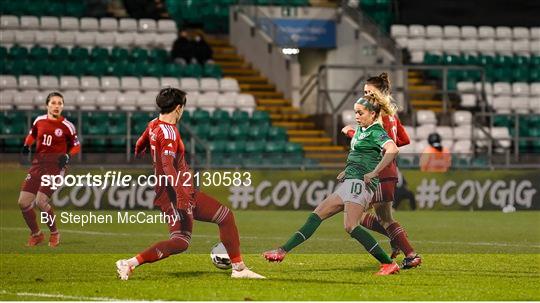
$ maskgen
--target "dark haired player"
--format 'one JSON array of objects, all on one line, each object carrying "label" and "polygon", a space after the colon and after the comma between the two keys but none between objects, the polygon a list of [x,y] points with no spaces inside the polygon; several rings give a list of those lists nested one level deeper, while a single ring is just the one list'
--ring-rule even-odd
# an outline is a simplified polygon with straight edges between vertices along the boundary
[{"label": "dark haired player", "polygon": [[35,246],[44,241],[45,236],[40,230],[36,219],[36,215],[33,208],[37,206],[42,212],[46,212],[48,217],[48,227],[50,231],[49,246],[54,247],[58,246],[60,242],[60,236],[55,223],[53,207],[49,204],[51,195],[55,191],[48,186],[41,186],[41,179],[42,175],[63,175],[71,157],[80,151],[80,144],[77,138],[75,126],[65,118],[61,116],[64,104],[63,96],[58,92],[52,92],[46,97],[47,114],[39,116],[34,121],[30,131],[25,140],[22,153],[25,158],[30,152],[31,145],[36,142],[37,146],[31,167],[22,185],[18,203],[25,221],[31,233],[26,246]]},{"label": "dark haired player", "polygon": [[190,246],[193,219],[206,222],[213,222],[219,226],[221,240],[226,248],[232,264],[232,278],[251,278],[260,279],[264,277],[250,270],[245,266],[240,251],[240,244],[238,232],[232,212],[213,198],[198,191],[192,185],[184,187],[185,173],[190,171],[185,159],[185,149],[176,125],[181,118],[186,102],[186,93],[178,89],[172,88],[163,88],[155,99],[160,111],[159,117],[149,122],[146,130],[137,141],[135,152],[137,157],[143,155],[149,146],[157,180],[163,180],[159,176],[167,175],[172,184],[159,184],[155,186],[156,196],[153,203],[159,207],[164,214],[177,219],[169,221],[169,240],[158,242],[130,259],[117,261],[116,265],[119,278],[126,281],[136,267],[146,263],[151,263],[185,251]]}]

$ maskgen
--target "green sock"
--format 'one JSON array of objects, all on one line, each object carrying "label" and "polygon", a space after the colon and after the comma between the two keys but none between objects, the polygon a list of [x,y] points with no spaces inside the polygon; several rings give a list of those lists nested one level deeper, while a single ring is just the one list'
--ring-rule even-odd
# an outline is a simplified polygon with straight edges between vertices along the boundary
[{"label": "green sock", "polygon": [[320,225],[322,220],[316,213],[311,213],[308,217],[307,222],[282,246],[281,246],[284,250],[288,252],[308,239],[316,230]]},{"label": "green sock", "polygon": [[380,262],[385,264],[389,264],[393,262],[389,256],[386,253],[380,246],[377,241],[373,237],[373,236],[360,226],[355,227],[350,233],[351,237],[355,238],[359,243],[363,245],[366,250]]}]

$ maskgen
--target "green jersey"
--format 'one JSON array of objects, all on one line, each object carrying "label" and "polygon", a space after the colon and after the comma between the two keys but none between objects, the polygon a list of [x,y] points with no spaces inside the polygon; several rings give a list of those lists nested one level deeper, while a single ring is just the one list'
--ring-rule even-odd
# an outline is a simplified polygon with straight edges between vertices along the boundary
[{"label": "green jersey", "polygon": [[[373,171],[382,158],[383,145],[392,139],[390,138],[382,126],[378,123],[375,123],[366,128],[358,126],[354,135],[351,141],[350,150],[346,163],[345,174],[345,179],[359,179],[363,180],[365,174]],[[375,188],[379,182],[378,178],[374,178],[370,187]]]}]

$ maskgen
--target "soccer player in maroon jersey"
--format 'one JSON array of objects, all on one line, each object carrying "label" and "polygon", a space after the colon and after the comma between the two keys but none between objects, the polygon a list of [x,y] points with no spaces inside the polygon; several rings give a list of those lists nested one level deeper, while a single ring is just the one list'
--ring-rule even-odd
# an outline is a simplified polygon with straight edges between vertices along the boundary
[{"label": "soccer player in maroon jersey", "polygon": [[63,96],[58,92],[52,92],[46,97],[47,114],[39,116],[34,121],[30,131],[25,140],[22,152],[23,156],[28,156],[31,146],[35,141],[37,146],[31,167],[22,185],[18,203],[25,221],[31,233],[26,246],[34,246],[44,241],[44,234],[40,231],[33,208],[37,206],[43,212],[47,213],[48,222],[47,224],[50,231],[49,246],[54,247],[59,246],[60,236],[56,226],[53,208],[50,204],[50,198],[54,190],[47,186],[41,185],[43,175],[64,175],[66,166],[72,156],[79,152],[81,148],[75,126],[65,118],[61,116],[64,104]]},{"label": "soccer player in maroon jersey", "polygon": [[[372,200],[372,204],[378,216],[365,212],[361,216],[360,225],[389,237],[393,248],[392,259],[396,257],[400,249],[407,255],[402,263],[402,268],[406,269],[418,266],[421,262],[420,256],[415,253],[408,240],[405,231],[398,222],[393,219],[391,206],[397,181],[397,168],[395,160],[380,172],[379,177],[380,182]],[[385,101],[385,107],[393,111],[392,115],[381,113],[382,126],[398,147],[409,144],[409,137],[395,113],[395,106],[391,103],[390,90],[390,83],[386,72],[378,76],[369,78],[364,87],[364,95],[376,94],[382,98],[377,98]],[[332,199],[326,199],[318,205],[306,223],[306,225],[311,226],[311,235],[317,229],[321,222],[344,210],[344,204]],[[302,241],[290,241],[281,247],[262,253],[269,262],[281,262],[287,253]],[[351,126],[347,126],[342,129],[343,133],[352,138],[356,132]],[[337,178],[342,180],[343,172]],[[302,240],[307,240],[308,236]]]},{"label": "soccer player in maroon jersey", "polygon": [[151,263],[185,251],[190,244],[193,220],[216,223],[219,227],[221,240],[228,252],[232,265],[232,278],[253,278],[260,279],[264,277],[252,271],[245,266],[240,251],[240,244],[238,232],[233,215],[229,208],[221,204],[213,198],[195,189],[192,183],[185,187],[184,183],[188,177],[185,173],[190,171],[185,159],[185,149],[176,125],[182,115],[186,101],[186,93],[176,88],[163,88],[156,97],[156,103],[160,110],[159,117],[149,122],[148,127],[138,140],[134,151],[137,157],[143,155],[149,146],[156,176],[158,180],[164,180],[159,176],[168,176],[169,184],[159,184],[155,186],[156,195],[154,202],[167,217],[176,219],[168,221],[169,229],[169,240],[158,242],[130,259],[117,261],[116,265],[119,278],[126,281],[136,267],[146,263]]}]

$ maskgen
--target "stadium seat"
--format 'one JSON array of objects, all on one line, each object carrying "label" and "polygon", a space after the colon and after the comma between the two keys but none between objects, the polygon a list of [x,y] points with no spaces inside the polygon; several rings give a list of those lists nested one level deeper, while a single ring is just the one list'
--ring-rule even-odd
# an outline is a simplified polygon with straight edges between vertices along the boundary
[{"label": "stadium seat", "polygon": [[172,20],[163,19],[159,19],[157,22],[157,31],[160,33],[176,33],[177,31],[176,23]]},{"label": "stadium seat", "polygon": [[480,26],[478,29],[478,37],[481,39],[494,39],[495,37],[495,30],[493,27],[489,26]]},{"label": "stadium seat", "polygon": [[407,37],[408,35],[408,29],[406,25],[403,25],[395,24],[391,26],[390,31],[391,36],[395,38],[402,37]]},{"label": "stadium seat", "polygon": [[155,20],[143,18],[138,20],[138,31],[142,33],[145,32],[147,32],[152,33],[157,31],[157,25]]},{"label": "stadium seat", "polygon": [[9,75],[0,75],[0,87],[3,89],[18,89],[18,84],[17,79],[15,76]]},{"label": "stadium seat", "polygon": [[137,90],[135,91],[127,91],[123,93],[118,95],[116,102],[116,103],[120,109],[127,111],[133,111],[135,110],[137,105],[137,101],[140,96],[141,92]]},{"label": "stadium seat", "polygon": [[511,39],[512,37],[512,31],[510,27],[502,26],[497,26],[495,29],[495,34],[496,38],[500,40],[505,39]]},{"label": "stadium seat", "polygon": [[78,90],[80,86],[79,79],[78,77],[70,76],[61,76],[60,79],[60,88],[63,90]]},{"label": "stadium seat", "polygon": [[237,109],[232,113],[231,118],[232,123],[236,125],[249,125],[249,115],[247,111],[245,111]]},{"label": "stadium seat", "polygon": [[443,34],[445,39],[457,39],[461,37],[461,32],[459,27],[457,26],[451,25],[447,25],[443,27]]},{"label": "stadium seat", "polygon": [[20,25],[19,29],[24,30],[35,30],[39,29],[40,23],[38,17],[34,16],[22,16],[19,18],[20,24]]},{"label": "stadium seat", "polygon": [[461,125],[459,126],[458,126],[453,129],[454,139],[457,140],[470,140],[472,137],[472,126],[470,125]]},{"label": "stadium seat", "polygon": [[413,24],[414,25],[409,25],[408,30],[408,36],[411,37],[425,37],[425,28],[423,25]]},{"label": "stadium seat", "polygon": [[477,39],[478,35],[478,31],[476,27],[474,26],[462,26],[461,29],[461,38],[464,39]]},{"label": "stadium seat", "polygon": [[[76,109],[79,96],[82,93],[78,90],[74,89],[72,90],[66,90],[62,91],[62,94],[64,98],[64,110],[74,110]],[[46,103],[41,101],[39,96],[38,96],[34,98],[34,103],[40,105]]]},{"label": "stadium seat", "polygon": [[36,32],[32,30],[18,30],[20,31],[15,31],[15,42],[20,45],[23,46],[30,46],[34,44],[35,42]]},{"label": "stadium seat", "polygon": [[74,45],[75,43],[75,33],[78,33],[74,31],[58,31],[56,32],[55,33],[55,40],[57,45],[63,47],[70,47]]},{"label": "stadium seat", "polygon": [[200,87],[199,84],[199,80],[196,78],[181,78],[180,81],[180,88],[185,91],[198,91]]},{"label": "stadium seat", "polygon": [[65,31],[78,31],[80,27],[78,18],[65,16],[61,16],[60,19],[60,30]]},{"label": "stadium seat", "polygon": [[150,61],[154,62],[165,63],[168,59],[169,54],[168,53],[166,50],[162,49],[155,48],[150,51],[149,56]]},{"label": "stadium seat", "polygon": [[511,137],[509,131],[507,127],[492,127],[491,130],[491,136],[504,148],[509,148],[511,145]]},{"label": "stadium seat", "polygon": [[220,82],[219,86],[221,91],[224,92],[239,92],[240,90],[239,85],[237,80],[233,78],[223,78],[218,82]]},{"label": "stadium seat", "polygon": [[156,110],[156,106],[155,99],[158,93],[158,91],[146,91],[146,92],[139,95],[137,100],[136,101],[137,106],[143,111],[154,111]]},{"label": "stadium seat", "polygon": [[17,16],[11,15],[1,15],[0,18],[0,25],[2,29],[19,29],[20,25],[19,19]]},{"label": "stadium seat", "polygon": [[59,30],[60,28],[60,22],[59,18],[51,16],[42,16],[40,19],[40,30]]},{"label": "stadium seat", "polygon": [[413,145],[412,143],[412,147],[414,147],[414,154],[418,155],[422,154],[427,146],[429,146],[429,145],[426,139],[422,140],[417,140]]},{"label": "stadium seat", "polygon": [[96,108],[96,104],[98,96],[99,98],[100,92],[96,90],[90,90],[88,91],[82,92],[78,97],[76,103],[79,109],[84,110],[95,110]]},{"label": "stadium seat", "polygon": [[266,111],[259,111],[257,110],[252,113],[251,122],[250,122],[252,126],[270,126],[270,116],[268,112]]},{"label": "stadium seat", "polygon": [[218,94],[214,92],[207,92],[209,93],[200,94],[198,98],[197,104],[197,108],[198,107],[202,108],[210,113],[212,113],[215,109],[218,96]]},{"label": "stadium seat", "polygon": [[452,148],[451,152],[455,154],[471,154],[472,152],[472,144],[470,140],[457,140],[454,144]]},{"label": "stadium seat", "polygon": [[115,45],[119,47],[130,48],[133,44],[135,40],[135,34],[132,32],[116,32],[114,33],[115,39]]},{"label": "stadium seat", "polygon": [[138,77],[121,77],[120,80],[120,88],[125,91],[132,90],[139,90],[141,87],[141,83]]},{"label": "stadium seat", "polygon": [[230,114],[235,110],[236,106],[236,101],[238,98],[238,94],[229,92],[230,93],[220,94],[217,97],[216,106],[226,111]]},{"label": "stadium seat", "polygon": [[416,114],[417,123],[420,125],[428,124],[432,124],[433,125],[437,124],[437,119],[434,112],[429,110],[418,110]]},{"label": "stadium seat", "polygon": [[159,78],[149,77],[142,77],[140,80],[141,89],[146,91],[147,90],[151,90],[155,91],[160,89],[160,82]]},{"label": "stadium seat", "polygon": [[435,25],[429,25],[427,26],[426,27],[426,37],[431,38],[442,38],[443,36],[443,31],[441,26]]},{"label": "stadium seat", "polygon": [[286,141],[287,139],[287,133],[285,128],[279,127],[270,127],[268,130],[268,137],[267,137],[269,141]]},{"label": "stadium seat", "polygon": [[507,96],[512,94],[512,88],[510,84],[511,83],[503,82],[497,82],[493,84],[493,94],[498,96],[503,95]]},{"label": "stadium seat", "polygon": [[511,109],[511,97],[509,96],[504,95],[502,96],[496,96],[493,100],[493,101],[492,105],[496,112],[501,113],[509,113]]},{"label": "stadium seat", "polygon": [[256,103],[254,98],[253,95],[249,94],[239,94],[236,103],[236,107],[241,110],[246,111],[250,114],[251,114],[256,106]]},{"label": "stadium seat", "polygon": [[472,113],[469,111],[457,111],[452,114],[453,122],[453,123],[458,126],[463,125],[471,125],[472,123]]},{"label": "stadium seat", "polygon": [[118,97],[119,99],[120,92],[118,91],[107,91],[102,93],[98,96],[96,100],[96,104],[99,108],[101,110],[108,111],[112,111],[116,110],[116,104]]},{"label": "stadium seat", "polygon": [[99,23],[98,19],[91,17],[84,17],[79,20],[80,24],[80,27],[79,27],[81,31],[98,31],[99,29]]},{"label": "stadium seat", "polygon": [[16,42],[15,35],[15,31],[13,30],[2,31],[2,35],[0,35],[0,41],[2,44],[3,45],[8,46],[13,44]]},{"label": "stadium seat", "polygon": [[437,126],[435,131],[440,135],[443,140],[453,140],[453,131],[452,127],[446,126]]},{"label": "stadium seat", "polygon": [[30,110],[34,109],[34,95],[37,94],[37,90],[25,90],[27,91],[22,91],[14,95],[13,103],[15,104],[17,109],[20,110]]},{"label": "stadium seat", "polygon": [[427,139],[429,135],[430,134],[436,131],[436,126],[433,124],[426,124],[424,125],[419,126],[414,130],[416,140],[421,140],[419,141],[427,140]]},{"label": "stadium seat", "polygon": [[128,18],[121,18],[119,21],[119,23],[118,30],[122,32],[136,32],[138,29],[137,19]]},{"label": "stadium seat", "polygon": [[160,86],[163,87],[164,87],[168,86],[178,88],[180,87],[180,82],[178,78],[168,77],[162,77],[160,80]]},{"label": "stadium seat", "polygon": [[57,77],[51,76],[41,76],[39,80],[39,85],[41,90],[58,90],[59,88],[59,82]]},{"label": "stadium seat", "polygon": [[213,78],[203,78],[201,79],[200,80],[200,90],[204,92],[215,92],[219,91],[219,83],[217,79]]},{"label": "stadium seat", "polygon": [[511,108],[514,112],[519,113],[525,114],[529,113],[529,97],[527,96],[513,96],[511,100]]},{"label": "stadium seat", "polygon": [[218,108],[211,113],[211,118],[212,124],[218,125],[221,124],[221,128],[228,125],[231,118],[229,112],[222,109],[218,107]]}]

